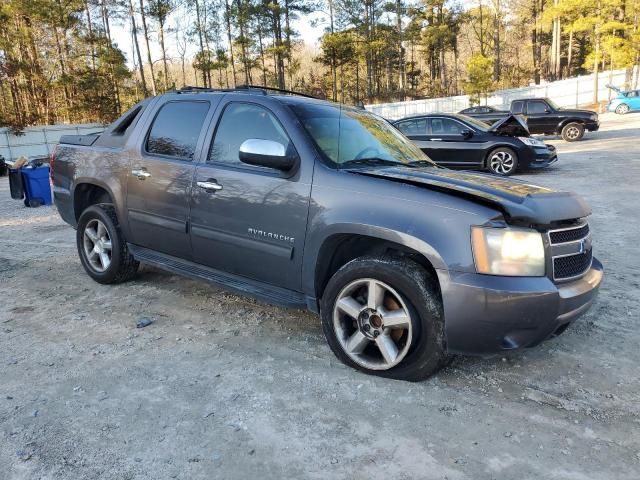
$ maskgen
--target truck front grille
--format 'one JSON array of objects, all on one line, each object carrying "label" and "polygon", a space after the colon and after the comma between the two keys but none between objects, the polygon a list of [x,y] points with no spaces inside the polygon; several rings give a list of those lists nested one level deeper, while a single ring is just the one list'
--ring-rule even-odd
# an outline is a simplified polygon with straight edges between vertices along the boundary
[{"label": "truck front grille", "polygon": [[566,256],[564,257],[554,258],[554,278],[557,280],[565,280],[571,278],[578,277],[584,274],[591,267],[592,259],[592,251],[591,249],[581,254]]},{"label": "truck front grille", "polygon": [[553,279],[557,281],[564,281],[576,279],[582,276],[591,268],[592,260],[592,252],[591,235],[588,223],[584,223],[571,227],[549,231],[548,234],[552,254],[553,274]]},{"label": "truck front grille", "polygon": [[589,224],[584,224],[583,226],[575,228],[569,229],[558,230],[550,231],[549,234],[550,240],[552,244],[564,243],[579,240],[586,237],[589,233]]}]

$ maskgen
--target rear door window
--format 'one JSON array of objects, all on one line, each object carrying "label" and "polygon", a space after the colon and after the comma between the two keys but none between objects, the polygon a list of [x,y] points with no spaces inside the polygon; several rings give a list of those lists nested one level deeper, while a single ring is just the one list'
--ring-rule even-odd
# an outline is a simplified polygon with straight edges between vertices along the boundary
[{"label": "rear door window", "polygon": [[145,147],[147,153],[175,158],[187,161],[193,160],[197,143],[209,108],[209,102],[201,101],[171,101],[161,107],[154,120],[148,135]]},{"label": "rear door window", "polygon": [[408,135],[426,135],[427,122],[426,119],[411,119],[413,120],[408,120],[398,123],[398,128],[403,134]]},{"label": "rear door window", "polygon": [[523,101],[514,101],[512,104],[512,113],[515,114],[521,114],[523,113],[523,109],[524,103]]}]

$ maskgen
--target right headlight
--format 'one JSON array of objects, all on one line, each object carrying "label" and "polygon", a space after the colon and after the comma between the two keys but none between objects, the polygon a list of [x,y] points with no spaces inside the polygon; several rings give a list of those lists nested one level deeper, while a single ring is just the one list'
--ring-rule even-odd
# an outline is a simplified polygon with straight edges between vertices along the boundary
[{"label": "right headlight", "polygon": [[541,147],[545,146],[544,142],[540,140],[530,137],[517,137],[518,139],[527,145],[532,146],[536,146]]},{"label": "right headlight", "polygon": [[474,260],[477,272],[484,274],[508,276],[545,276],[545,254],[542,234],[534,230],[509,228],[497,228],[479,227],[473,226],[471,230],[471,236]]}]

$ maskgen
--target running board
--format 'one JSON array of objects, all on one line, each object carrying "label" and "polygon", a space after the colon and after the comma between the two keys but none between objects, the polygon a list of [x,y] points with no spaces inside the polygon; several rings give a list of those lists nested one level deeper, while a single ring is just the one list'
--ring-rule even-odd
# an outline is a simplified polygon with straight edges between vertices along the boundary
[{"label": "running board", "polygon": [[204,280],[239,294],[250,296],[274,305],[292,308],[299,308],[306,309],[310,307],[306,296],[301,293],[278,287],[224,272],[149,249],[127,243],[129,251],[137,261],[149,264],[176,274],[199,280]]}]

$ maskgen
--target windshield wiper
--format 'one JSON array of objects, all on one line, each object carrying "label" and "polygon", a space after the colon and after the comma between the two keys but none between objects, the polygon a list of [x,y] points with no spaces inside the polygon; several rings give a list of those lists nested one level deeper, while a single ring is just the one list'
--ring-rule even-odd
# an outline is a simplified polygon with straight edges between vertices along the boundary
[{"label": "windshield wiper", "polygon": [[379,166],[388,165],[399,166],[403,165],[401,162],[385,159],[378,157],[371,157],[367,158],[357,159],[350,160],[341,164],[341,167],[348,166],[355,166],[359,165],[372,166]]},{"label": "windshield wiper", "polygon": [[439,167],[438,165],[433,162],[429,160],[415,160],[417,161],[412,161],[405,164],[411,167],[420,167],[424,166],[433,167]]}]

